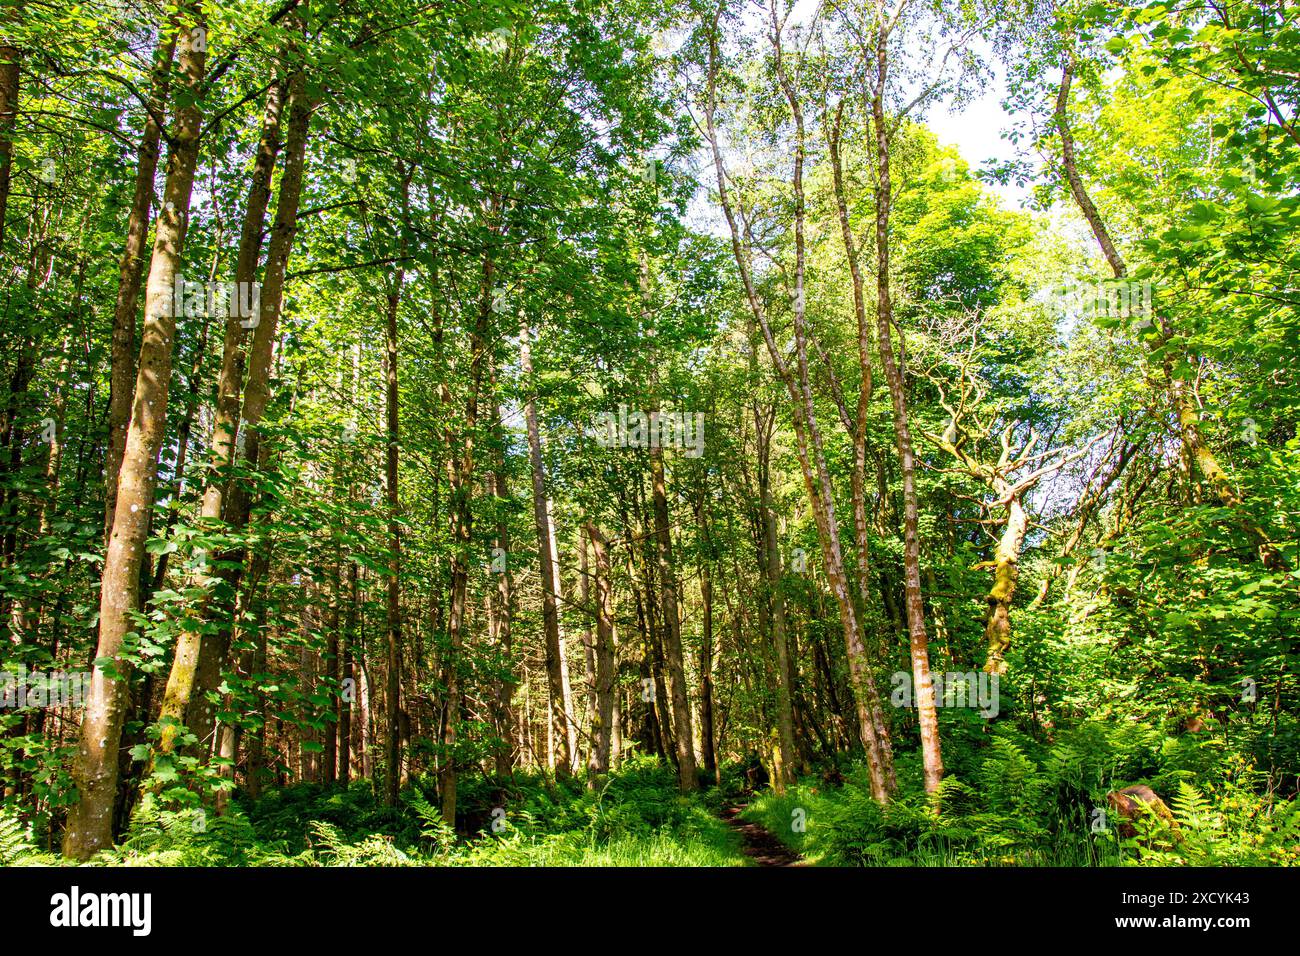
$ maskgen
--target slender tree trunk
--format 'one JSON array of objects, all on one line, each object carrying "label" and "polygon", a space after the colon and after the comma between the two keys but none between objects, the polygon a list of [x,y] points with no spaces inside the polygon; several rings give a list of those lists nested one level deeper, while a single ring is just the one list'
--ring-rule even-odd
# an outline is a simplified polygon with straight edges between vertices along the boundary
[{"label": "slender tree trunk", "polygon": [[[452,454],[453,443],[448,441],[448,464],[453,543],[450,607],[448,615],[448,657],[445,663],[446,723],[443,736],[444,760],[439,777],[442,819],[449,826],[454,826],[456,817],[458,764],[456,754],[462,695],[460,672],[464,635],[469,553],[472,537],[472,489],[475,465],[474,442],[478,419],[480,393],[485,373],[488,325],[492,310],[495,264],[490,250],[484,254],[476,322],[471,337],[470,385],[465,407],[460,454]],[[491,213],[500,214],[500,202],[493,202]],[[499,235],[499,224],[494,224],[492,231]]]},{"label": "slender tree trunk", "polygon": [[[491,643],[501,656],[503,666],[513,669],[512,627],[513,607],[513,574],[510,563],[510,541],[507,505],[510,495],[504,455],[505,439],[501,407],[498,403],[494,407],[493,434],[493,473],[491,479],[496,517],[496,547],[500,549],[501,567],[492,567],[495,574],[495,594],[490,601],[492,613],[489,625]],[[511,775],[518,760],[512,711],[512,702],[516,681],[512,672],[502,676],[493,692],[493,705],[496,733],[500,741],[494,755],[497,776],[503,778]],[[495,393],[496,384],[494,371],[492,385]]]},{"label": "slender tree trunk", "polygon": [[[223,622],[218,633],[210,633],[205,641],[198,628],[189,628],[180,634],[166,689],[161,717],[172,723],[164,725],[159,748],[166,754],[174,748],[182,719],[200,742],[201,754],[215,714],[205,693],[216,686],[216,676],[228,645],[229,632]],[[201,523],[214,526],[222,519],[230,468],[235,455],[244,364],[245,318],[233,306],[225,318],[222,357],[200,516]],[[282,86],[277,82],[268,90],[260,139],[245,209],[235,273],[236,290],[249,288],[255,279],[270,191],[270,181],[279,147],[282,104]],[[188,584],[204,593],[192,615],[200,619],[210,617],[213,589],[223,588],[231,592],[219,599],[228,607],[233,605],[238,572],[226,568],[214,575],[199,570]],[[248,301],[237,290],[233,301]],[[200,684],[200,693],[194,696],[194,684]]]},{"label": "slender tree trunk", "polygon": [[363,642],[358,644],[354,653],[354,664],[357,668],[358,696],[358,725],[357,732],[361,762],[361,776],[367,780],[374,780],[373,754],[374,740],[374,716],[372,702],[372,690],[368,667],[365,660]]},{"label": "slender tree trunk", "polygon": [[355,561],[347,561],[347,595],[345,607],[343,631],[341,636],[342,678],[343,693],[340,698],[338,732],[339,745],[338,766],[338,780],[345,787],[350,783],[351,773],[352,727],[352,704],[356,696],[355,689],[357,682],[354,669],[354,644],[356,639],[359,596],[358,581],[358,569]]},{"label": "slender tree trunk", "polygon": [[[242,414],[245,429],[244,460],[255,470],[263,465],[266,455],[258,428],[270,400],[270,375],[290,255],[296,231],[312,108],[308,93],[305,67],[298,63],[289,82],[289,123],[285,143],[285,161],[280,183],[275,220],[272,227],[256,325],[250,348]],[[203,641],[198,633],[183,633],[179,639],[160,716],[164,723],[158,748],[165,754],[173,749],[182,724],[201,741],[212,735],[216,711],[209,697],[216,687],[229,650],[230,634],[228,622],[222,622],[218,633]],[[225,520],[233,532],[244,530],[252,508],[251,488],[246,481],[233,481],[225,505]],[[237,548],[219,558],[225,569],[218,574],[233,595],[241,575],[243,548]],[[209,497],[220,506],[222,497],[215,474],[205,493],[205,511],[209,506]],[[219,438],[214,430],[214,441],[232,441],[224,427]]]},{"label": "slender tree trunk", "polygon": [[[395,806],[403,777],[402,766],[404,751],[402,746],[401,717],[402,623],[400,594],[401,554],[399,475],[399,405],[398,354],[398,314],[405,274],[404,268],[398,267],[388,296],[385,327],[386,447],[386,494],[388,509],[388,530],[390,554],[386,593],[387,607],[387,628],[386,632],[387,666],[386,703],[389,721],[386,748],[386,766],[387,772],[386,799],[389,806]],[[409,221],[409,191],[413,169],[402,174],[402,223]]]},{"label": "slender tree trunk", "polygon": [[[838,605],[857,705],[860,736],[867,754],[873,795],[878,802],[887,802],[896,788],[891,744],[875,682],[867,662],[854,604],[848,590],[830,481],[808,381],[806,316],[804,310],[804,231],[805,209],[802,180],[805,150],[802,113],[798,98],[781,67],[781,82],[795,119],[797,135],[794,169],[796,253],[795,286],[793,302],[798,380],[788,365],[770,327],[765,310],[755,284],[730,197],[714,122],[716,99],[717,21],[710,35],[708,94],[705,119],[719,185],[720,199],[732,239],[732,246],[749,305],[761,330],[772,361],[789,395],[796,440],[796,450],[819,536],[828,582]],[[777,32],[776,63],[783,63]]]},{"label": "slender tree trunk", "polygon": [[930,672],[928,642],[924,615],[919,554],[918,503],[915,476],[915,458],[909,425],[903,376],[893,350],[891,331],[894,322],[890,284],[889,226],[892,198],[890,174],[890,141],[885,118],[883,98],[887,80],[887,52],[888,36],[882,24],[877,35],[875,88],[872,103],[878,177],[875,217],[877,272],[877,334],[879,351],[893,407],[894,429],[902,476],[904,508],[904,552],[905,598],[913,679],[921,741],[925,789],[932,794],[942,783],[943,767],[933,685]]},{"label": "slender tree trunk", "polygon": [[596,703],[593,711],[592,732],[593,741],[588,762],[588,787],[598,790],[603,784],[610,768],[611,733],[614,716],[614,707],[616,668],[614,634],[614,616],[607,541],[595,523],[587,522],[586,533],[591,546],[595,568],[596,616],[596,634],[594,647],[595,667],[594,694]]},{"label": "slender tree trunk", "polygon": [[646,631],[648,666],[653,677],[653,694],[649,703],[657,751],[662,758],[676,766],[678,756],[673,730],[673,717],[660,615],[662,604],[658,589],[659,581],[657,551],[657,538],[651,516],[647,514],[643,491],[639,479],[636,488],[636,505],[641,527],[650,529],[644,536],[642,559],[642,582],[644,593],[644,616]]},{"label": "slender tree trunk", "polygon": [[670,531],[662,448],[652,447],[650,452],[653,506],[663,624],[662,633],[669,680],[669,690],[677,759],[679,786],[683,793],[698,789],[689,694],[686,679],[681,635],[674,556]]},{"label": "slender tree trunk", "polygon": [[[650,445],[651,484],[656,562],[663,624],[662,641],[668,670],[670,702],[680,790],[685,793],[698,789],[692,720],[682,641],[678,589],[668,506],[658,404],[650,412],[650,427],[652,438]],[[653,308],[648,259],[643,253],[640,260],[640,287],[643,313],[648,317]],[[657,391],[657,374],[654,379]]]},{"label": "slender tree trunk", "polygon": [[143,274],[144,258],[156,169],[160,151],[160,134],[167,97],[177,36],[174,14],[161,24],[143,130],[137,152],[136,180],[129,213],[126,242],[119,268],[119,279],[111,336],[108,452],[105,463],[106,501],[104,535],[107,543],[113,526],[117,494],[118,475],[126,442],[131,413],[136,358],[135,345],[137,304]]},{"label": "slender tree trunk", "polygon": [[714,694],[713,685],[714,628],[712,572],[707,560],[700,565],[700,587],[702,610],[702,632],[699,656],[700,692],[700,725],[703,764],[706,770],[712,777],[715,785],[720,783],[715,746]]},{"label": "slender tree trunk", "polygon": [[[535,397],[531,394],[525,405],[526,426],[532,477],[533,504],[542,588],[542,607],[548,686],[551,699],[551,718],[554,723],[554,738],[558,751],[555,756],[554,769],[557,776],[569,776],[573,767],[573,753],[569,723],[567,684],[567,662],[561,642],[558,604],[560,591],[558,574],[552,549],[553,530],[546,487],[545,470]],[[531,331],[525,328],[520,338],[521,368],[531,390],[535,388],[529,340]]]},{"label": "slender tree trunk", "polygon": [[[2,250],[6,236],[7,212],[11,185],[13,152],[19,94],[22,53],[5,39],[0,41],[0,250]],[[19,17],[22,6],[12,9],[6,19]]]},{"label": "slender tree trunk", "polygon": [[579,532],[579,552],[580,562],[578,579],[579,587],[579,601],[583,615],[582,639],[585,691],[586,695],[584,725],[586,729],[588,742],[586,760],[590,766],[596,715],[596,697],[595,693],[596,671],[593,619],[590,613],[591,587],[590,583],[591,573],[589,557],[589,543],[583,531]]},{"label": "slender tree trunk", "polygon": [[555,577],[553,591],[557,601],[557,623],[562,696],[564,706],[563,713],[568,748],[571,756],[570,771],[575,773],[581,765],[579,750],[577,713],[570,672],[567,632],[562,616],[558,614],[559,603],[563,594],[562,574],[558,546],[558,531],[554,516],[555,512],[554,499],[548,495],[546,502],[546,513],[548,517],[548,542],[551,564]]},{"label": "slender tree trunk", "polygon": [[[795,750],[793,722],[791,675],[788,650],[785,599],[780,551],[770,486],[770,418],[765,426],[757,401],[751,405],[754,427],[757,458],[756,472],[758,485],[760,570],[766,587],[770,610],[767,614],[775,657],[776,681],[776,746],[773,756],[772,786],[779,793],[794,783],[793,763]],[[751,322],[750,373],[757,376],[757,353]]]},{"label": "slender tree trunk", "polygon": [[[130,630],[130,615],[138,605],[141,560],[152,507],[158,457],[163,438],[176,332],[173,287],[182,252],[199,147],[201,90],[206,67],[206,43],[183,43],[179,68],[187,95],[176,115],[164,193],[146,291],[146,314],[132,416],[117,491],[117,504],[102,577],[99,638],[95,658],[112,662],[94,667],[73,774],[80,798],[70,811],[62,850],[71,859],[84,860],[111,844],[113,804],[117,781],[117,759],[131,666],[121,655],[123,641]],[[200,5],[192,2],[182,10],[183,36],[206,28]]]},{"label": "slender tree trunk", "polygon": [[[341,548],[336,544],[330,566],[328,584],[329,592],[325,623],[327,644],[323,664],[323,681],[327,698],[322,757],[322,784],[333,786],[337,779],[338,747],[339,664],[341,607]],[[335,489],[340,486],[336,478]]]},{"label": "slender tree trunk", "polygon": [[613,710],[611,732],[611,752],[610,756],[611,766],[616,767],[620,764],[623,749],[624,725],[624,714],[628,711],[623,702],[623,694],[618,681],[617,665],[615,671],[615,685],[613,695]]},{"label": "slender tree trunk", "polygon": [[844,185],[840,150],[844,105],[842,100],[835,113],[834,121],[826,127],[836,208],[850,273],[857,330],[858,359],[860,372],[859,395],[856,418],[845,423],[851,426],[854,454],[851,496],[853,507],[859,595],[865,606],[872,592],[870,577],[870,547],[866,501],[866,472],[867,458],[866,435],[867,418],[873,390],[872,346],[870,328],[867,320],[864,284],[857,243],[852,229]]}]

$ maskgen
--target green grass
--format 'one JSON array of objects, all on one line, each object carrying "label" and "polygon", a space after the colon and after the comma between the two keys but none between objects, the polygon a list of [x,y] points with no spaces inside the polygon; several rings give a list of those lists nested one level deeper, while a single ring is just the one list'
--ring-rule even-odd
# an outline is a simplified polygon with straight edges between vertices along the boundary
[{"label": "green grass", "polygon": [[[822,852],[807,832],[810,827],[815,831],[825,817],[831,804],[809,783],[790,788],[784,795],[768,790],[755,796],[741,814],[743,819],[760,824],[785,844],[803,856],[807,862],[817,865],[821,863]],[[801,811],[804,828],[796,828],[796,811]]]},{"label": "green grass", "polygon": [[557,834],[541,837],[510,836],[479,842],[466,852],[452,855],[446,862],[451,865],[493,866],[658,867],[720,867],[744,865],[737,836],[720,821],[714,820],[701,827],[661,830],[646,834],[620,835],[601,842],[583,833]]}]

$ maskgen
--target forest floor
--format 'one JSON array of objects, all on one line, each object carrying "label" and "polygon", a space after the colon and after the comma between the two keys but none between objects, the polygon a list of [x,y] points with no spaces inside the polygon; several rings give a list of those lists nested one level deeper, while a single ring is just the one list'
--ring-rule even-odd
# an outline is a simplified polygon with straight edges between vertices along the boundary
[{"label": "forest floor", "polygon": [[722,812],[722,819],[739,834],[742,840],[741,851],[755,866],[766,867],[787,867],[808,865],[804,859],[783,843],[761,824],[741,819],[742,807],[734,806],[726,806]]}]

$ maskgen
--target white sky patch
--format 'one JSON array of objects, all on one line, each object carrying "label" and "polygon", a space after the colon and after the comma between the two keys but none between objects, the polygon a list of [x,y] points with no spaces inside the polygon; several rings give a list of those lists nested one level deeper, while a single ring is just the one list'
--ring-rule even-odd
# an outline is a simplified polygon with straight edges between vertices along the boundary
[{"label": "white sky patch", "polygon": [[805,24],[810,20],[817,8],[825,0],[798,0],[791,12],[789,23],[792,25],[797,24]]},{"label": "white sky patch", "polygon": [[[985,82],[981,91],[960,105],[954,103],[952,95],[934,105],[925,118],[926,123],[942,144],[955,147],[974,173],[982,169],[990,159],[1003,163],[1016,157],[1017,147],[1002,137],[1012,126],[1011,118],[1000,104],[1006,95],[1005,74],[1000,68],[995,68],[995,74]],[[1006,185],[986,183],[986,188],[997,196],[1010,208],[1024,208],[1030,197],[1030,191],[1011,182]]]}]

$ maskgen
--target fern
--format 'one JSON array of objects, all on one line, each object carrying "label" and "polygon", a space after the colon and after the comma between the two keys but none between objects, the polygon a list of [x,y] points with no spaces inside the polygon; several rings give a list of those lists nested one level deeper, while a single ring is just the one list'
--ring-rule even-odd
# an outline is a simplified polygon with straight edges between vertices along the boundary
[{"label": "fern", "polygon": [[1017,816],[1031,815],[1038,803],[1048,781],[1040,774],[1036,765],[1028,757],[1020,745],[1006,737],[995,737],[991,742],[990,753],[979,769],[979,790],[984,796],[988,809]]},{"label": "fern", "polygon": [[1214,813],[1210,803],[1196,788],[1184,781],[1179,781],[1177,795],[1172,798],[1172,812],[1180,827],[1195,833],[1201,833],[1211,830],[1217,833],[1222,827],[1222,820]]},{"label": "fern", "polygon": [[432,843],[440,853],[444,853],[453,848],[456,842],[456,834],[454,828],[445,822],[440,811],[432,806],[419,790],[413,788],[406,797],[406,801],[418,818],[421,836]]},{"label": "fern", "polygon": [[37,854],[38,849],[32,840],[30,830],[17,816],[8,811],[0,809],[0,865],[7,866],[16,865]]}]

